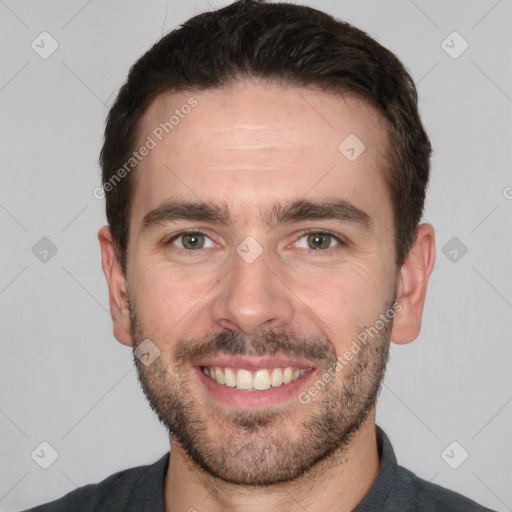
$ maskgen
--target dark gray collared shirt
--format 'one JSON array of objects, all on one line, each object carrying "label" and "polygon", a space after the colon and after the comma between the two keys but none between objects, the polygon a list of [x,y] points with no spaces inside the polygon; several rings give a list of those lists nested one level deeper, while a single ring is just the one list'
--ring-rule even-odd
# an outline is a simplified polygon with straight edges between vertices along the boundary
[{"label": "dark gray collared shirt", "polygon": [[[417,477],[414,473],[399,465],[389,438],[380,427],[376,425],[379,455],[381,463],[378,475],[370,490],[353,512],[381,511],[386,512],[457,512],[495,512],[455,492]],[[153,464],[128,469],[114,474],[99,483],[86,485],[67,494],[58,500],[29,509],[23,512],[164,512],[163,492],[165,476],[169,461],[169,451],[163,457]]]}]

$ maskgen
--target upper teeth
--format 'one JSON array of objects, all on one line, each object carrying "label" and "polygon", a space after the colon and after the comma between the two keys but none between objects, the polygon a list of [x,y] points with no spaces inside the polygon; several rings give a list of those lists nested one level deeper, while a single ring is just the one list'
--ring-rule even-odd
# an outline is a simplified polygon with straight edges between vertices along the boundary
[{"label": "upper teeth", "polygon": [[209,376],[218,383],[231,387],[235,387],[240,390],[265,390],[271,387],[277,387],[297,379],[306,373],[309,369],[301,369],[292,367],[265,369],[259,369],[252,372],[244,369],[225,368],[216,366],[214,367],[206,367],[202,367],[204,373]]}]

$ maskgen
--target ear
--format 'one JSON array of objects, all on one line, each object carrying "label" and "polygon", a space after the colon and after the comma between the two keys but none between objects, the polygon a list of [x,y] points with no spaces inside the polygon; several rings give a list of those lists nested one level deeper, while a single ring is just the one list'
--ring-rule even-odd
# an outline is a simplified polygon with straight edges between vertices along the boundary
[{"label": "ear", "polygon": [[421,322],[427,287],[429,277],[435,264],[435,236],[433,227],[429,224],[422,224],[417,228],[415,241],[408,254],[398,274],[397,295],[397,313],[394,318],[391,336],[391,341],[397,344],[404,344],[413,341],[419,334],[421,327]]},{"label": "ear", "polygon": [[130,316],[126,291],[126,278],[117,257],[113,240],[110,230],[108,226],[103,226],[98,233],[98,238],[100,243],[102,256],[102,267],[108,284],[110,309],[113,322],[113,331],[114,335],[119,342],[128,346],[132,346],[132,340],[130,332]]}]

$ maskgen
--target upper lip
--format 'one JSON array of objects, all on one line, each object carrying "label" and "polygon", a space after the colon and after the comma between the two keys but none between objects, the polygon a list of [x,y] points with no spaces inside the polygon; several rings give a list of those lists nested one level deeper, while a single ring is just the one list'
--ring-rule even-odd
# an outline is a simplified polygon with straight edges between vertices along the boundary
[{"label": "upper lip", "polygon": [[290,358],[270,356],[264,356],[260,357],[241,355],[221,355],[215,357],[205,358],[195,363],[196,366],[221,367],[239,368],[243,369],[254,370],[264,368],[276,368],[297,367],[301,369],[314,369],[317,367],[312,363],[307,361]]}]

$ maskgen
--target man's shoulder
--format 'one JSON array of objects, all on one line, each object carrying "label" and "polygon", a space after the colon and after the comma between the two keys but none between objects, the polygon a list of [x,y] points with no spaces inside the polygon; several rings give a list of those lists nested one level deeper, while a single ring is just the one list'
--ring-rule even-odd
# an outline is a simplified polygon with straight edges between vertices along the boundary
[{"label": "man's shoulder", "polygon": [[441,510],[444,512],[496,512],[481,505],[467,497],[454,491],[423,479],[419,477],[411,471],[402,466],[398,466],[398,470],[394,484],[394,506],[400,505],[407,506],[407,510],[412,510],[420,512],[436,512]]},{"label": "man's shoulder", "polygon": [[153,468],[162,462],[163,458],[153,464],[150,464],[124,469],[109,476],[100,482],[86,485],[78,488],[53,501],[28,509],[22,512],[68,512],[71,510],[74,512],[90,512],[94,511],[109,512],[118,512],[124,509],[129,502],[130,496],[140,480]]}]

